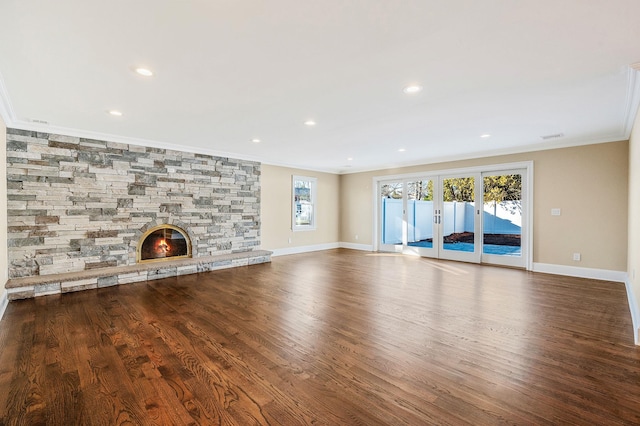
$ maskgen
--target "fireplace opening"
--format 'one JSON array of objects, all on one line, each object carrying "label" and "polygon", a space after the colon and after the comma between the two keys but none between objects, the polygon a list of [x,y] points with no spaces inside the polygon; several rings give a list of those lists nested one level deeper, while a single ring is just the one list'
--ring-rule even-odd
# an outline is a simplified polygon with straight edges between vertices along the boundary
[{"label": "fireplace opening", "polygon": [[191,257],[191,245],[190,240],[185,231],[177,227],[170,225],[162,225],[151,229],[144,234],[138,245],[137,260],[139,262],[160,261],[170,259],[184,258]]}]

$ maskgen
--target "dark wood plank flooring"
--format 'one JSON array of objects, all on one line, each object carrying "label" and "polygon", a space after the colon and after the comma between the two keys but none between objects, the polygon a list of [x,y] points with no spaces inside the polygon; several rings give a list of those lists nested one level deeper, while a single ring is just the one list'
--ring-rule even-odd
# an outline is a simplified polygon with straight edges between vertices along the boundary
[{"label": "dark wood plank flooring", "polygon": [[0,326],[0,425],[114,425],[317,424],[321,425],[524,424],[640,424],[640,349],[633,345],[631,320],[623,284],[538,274],[509,269],[340,249],[274,258],[273,263],[10,303]]}]

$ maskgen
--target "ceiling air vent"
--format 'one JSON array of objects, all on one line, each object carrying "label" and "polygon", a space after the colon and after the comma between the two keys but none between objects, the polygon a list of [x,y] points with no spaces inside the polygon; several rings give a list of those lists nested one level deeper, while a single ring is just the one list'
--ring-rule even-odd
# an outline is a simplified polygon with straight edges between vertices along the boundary
[{"label": "ceiling air vent", "polygon": [[50,124],[48,122],[48,121],[37,119],[30,119],[31,122],[34,123],[46,125]]},{"label": "ceiling air vent", "polygon": [[541,139],[546,140],[556,139],[564,137],[564,133],[556,133],[558,134],[553,134],[541,136]]}]

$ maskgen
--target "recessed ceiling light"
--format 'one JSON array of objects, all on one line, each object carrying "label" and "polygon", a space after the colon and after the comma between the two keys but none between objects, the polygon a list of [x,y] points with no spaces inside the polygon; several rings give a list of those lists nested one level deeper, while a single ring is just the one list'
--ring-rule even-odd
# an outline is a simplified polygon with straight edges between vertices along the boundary
[{"label": "recessed ceiling light", "polygon": [[312,120],[308,120],[303,123],[307,126],[315,126],[316,124],[316,122]]},{"label": "recessed ceiling light", "polygon": [[489,134],[483,134],[479,136],[482,138],[488,138],[492,136]]},{"label": "recessed ceiling light", "polygon": [[255,143],[259,143],[262,141],[259,139],[255,138],[250,140],[252,141],[251,142]]},{"label": "recessed ceiling light", "polygon": [[404,93],[409,94],[414,94],[419,92],[422,91],[422,87],[418,85],[409,85],[411,86],[406,86],[403,90]]},{"label": "recessed ceiling light", "polygon": [[111,115],[116,116],[121,116],[124,114],[120,111],[116,110],[110,110],[107,112]]},{"label": "recessed ceiling light", "polygon": [[402,148],[398,149],[398,152],[404,152],[407,150],[405,148]]},{"label": "recessed ceiling light", "polygon": [[151,70],[141,67],[137,67],[139,68],[135,68],[135,72],[140,75],[147,77],[153,76],[153,72]]},{"label": "recessed ceiling light", "polygon": [[348,161],[353,161],[353,158],[352,157],[348,157],[347,160]]}]

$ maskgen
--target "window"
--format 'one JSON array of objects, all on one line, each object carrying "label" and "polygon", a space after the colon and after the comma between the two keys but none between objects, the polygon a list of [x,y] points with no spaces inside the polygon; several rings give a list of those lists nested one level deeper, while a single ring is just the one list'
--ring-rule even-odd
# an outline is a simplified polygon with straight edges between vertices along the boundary
[{"label": "window", "polygon": [[293,186],[292,227],[293,231],[312,230],[316,230],[316,194],[317,180],[316,178],[300,176],[293,176]]}]

